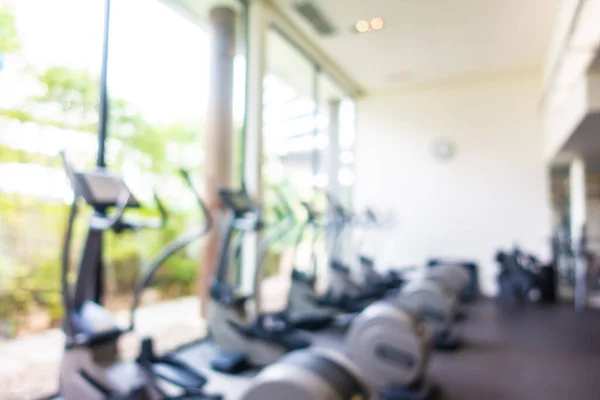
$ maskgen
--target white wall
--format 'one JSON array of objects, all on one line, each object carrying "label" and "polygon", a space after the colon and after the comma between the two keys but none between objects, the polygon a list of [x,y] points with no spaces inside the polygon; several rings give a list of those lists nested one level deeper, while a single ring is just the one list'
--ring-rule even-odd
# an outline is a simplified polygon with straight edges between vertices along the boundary
[{"label": "white wall", "polygon": [[[388,236],[388,244],[378,257],[379,265],[421,263],[430,256],[471,258],[480,263],[482,288],[487,293],[494,293],[497,268],[493,258],[496,249],[517,243],[526,249],[546,256],[549,251],[550,223],[550,205],[547,168],[544,159],[544,138],[541,118],[538,112],[539,80],[534,78],[513,79],[501,81],[483,82],[398,95],[381,95],[369,97],[358,103],[356,204],[392,209],[398,214],[399,226]],[[431,145],[436,138],[451,139],[456,145],[456,154],[452,160],[445,162],[438,161],[432,156]]]}]

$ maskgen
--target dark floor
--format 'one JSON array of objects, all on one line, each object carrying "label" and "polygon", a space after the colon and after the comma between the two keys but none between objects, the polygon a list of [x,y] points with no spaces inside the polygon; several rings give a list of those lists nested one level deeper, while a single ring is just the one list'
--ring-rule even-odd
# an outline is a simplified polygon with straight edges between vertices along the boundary
[{"label": "dark floor", "polygon": [[542,306],[528,305],[525,309],[515,310],[502,309],[489,300],[468,307],[468,318],[459,324],[459,331],[465,342],[464,348],[453,353],[435,353],[430,369],[430,377],[440,387],[443,400],[497,400],[501,399],[554,400],[596,400],[600,399],[600,312],[595,310],[580,314],[575,313],[569,305]]}]

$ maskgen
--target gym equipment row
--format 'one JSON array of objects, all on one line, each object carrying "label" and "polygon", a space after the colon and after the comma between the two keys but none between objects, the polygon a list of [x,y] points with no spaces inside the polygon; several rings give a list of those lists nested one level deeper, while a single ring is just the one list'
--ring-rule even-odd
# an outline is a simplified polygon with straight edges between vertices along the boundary
[{"label": "gym equipment row", "polygon": [[[243,294],[230,278],[235,267],[241,265],[241,248],[247,234],[263,231],[255,266],[254,288],[262,281],[262,265],[267,249],[279,238],[297,231],[296,243],[301,243],[308,231],[313,231],[313,243],[321,232],[331,232],[338,239],[344,229],[353,229],[361,219],[330,199],[331,214],[320,213],[307,203],[303,204],[307,217],[299,224],[285,196],[279,195],[283,216],[277,223],[267,224],[261,209],[244,190],[220,189],[219,196],[228,209],[215,278],[211,283],[207,315],[208,336],[168,354],[155,354],[152,338],[144,338],[136,361],[122,361],[118,349],[118,341],[123,334],[134,330],[134,315],[143,290],[150,285],[156,272],[174,252],[201,237],[212,228],[212,218],[186,173],[181,173],[196,198],[205,219],[197,229],[184,234],[165,247],[144,272],[134,293],[130,321],[127,327],[119,327],[110,313],[103,307],[104,283],[103,241],[105,233],[160,229],[169,217],[157,195],[154,200],[161,216],[158,220],[136,220],[129,217],[129,210],[142,207],[122,179],[102,168],[86,171],[77,171],[63,154],[64,167],[74,192],[64,245],[62,275],[62,292],[65,311],[64,329],[66,340],[61,366],[58,399],[232,399],[257,400],[285,398],[291,400],[378,399],[387,400],[432,398],[438,390],[426,375],[433,347],[456,349],[458,341],[453,332],[462,294],[468,289],[470,277],[464,266],[442,262],[434,268],[424,268],[420,277],[407,281],[400,270],[385,274],[376,273],[374,259],[364,255],[360,257],[362,276],[359,280],[353,278],[352,267],[332,257],[329,267],[328,287],[324,294],[317,293],[318,268],[303,272],[297,264],[293,266],[287,308],[277,313],[262,313],[251,294]],[[86,239],[73,284],[68,279],[71,274],[69,257],[74,225],[80,199],[93,208]],[[373,225],[376,219],[373,212],[367,217]]]}]

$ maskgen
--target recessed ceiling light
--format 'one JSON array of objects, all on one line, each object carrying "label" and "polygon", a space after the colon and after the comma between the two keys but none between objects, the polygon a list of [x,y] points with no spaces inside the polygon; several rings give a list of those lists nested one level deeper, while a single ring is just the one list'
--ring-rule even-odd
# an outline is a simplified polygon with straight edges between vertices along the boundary
[{"label": "recessed ceiling light", "polygon": [[370,25],[368,21],[364,20],[361,20],[356,23],[356,30],[361,33],[365,33],[365,32],[369,31]]},{"label": "recessed ceiling light", "polygon": [[384,24],[383,18],[375,17],[371,19],[370,23],[370,27],[375,30],[379,30],[383,28]]}]

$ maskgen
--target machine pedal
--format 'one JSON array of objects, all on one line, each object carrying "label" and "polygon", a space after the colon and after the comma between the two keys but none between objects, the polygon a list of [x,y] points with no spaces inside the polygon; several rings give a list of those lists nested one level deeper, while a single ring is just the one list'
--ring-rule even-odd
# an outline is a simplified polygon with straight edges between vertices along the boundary
[{"label": "machine pedal", "polygon": [[210,365],[212,369],[218,372],[229,374],[238,374],[242,373],[250,368],[249,364],[246,357],[242,354],[232,352],[226,353],[225,352],[220,354],[212,360]]}]

